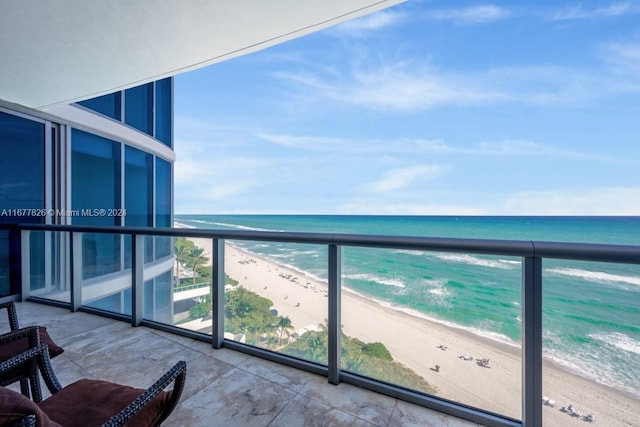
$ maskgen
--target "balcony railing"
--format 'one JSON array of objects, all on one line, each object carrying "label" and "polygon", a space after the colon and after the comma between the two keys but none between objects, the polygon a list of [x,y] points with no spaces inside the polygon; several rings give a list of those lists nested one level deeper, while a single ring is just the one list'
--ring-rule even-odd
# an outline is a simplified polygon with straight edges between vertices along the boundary
[{"label": "balcony railing", "polygon": [[[19,225],[21,252],[22,298],[68,306],[72,311],[83,310],[128,320],[134,326],[143,325],[202,340],[210,340],[215,348],[228,347],[280,363],[326,376],[331,384],[346,382],[485,425],[508,426],[543,426],[543,259],[630,264],[640,264],[640,246],[546,242],[412,237],[231,230],[169,229],[37,225]],[[478,255],[482,256],[515,257],[521,261],[520,300],[520,337],[519,351],[521,378],[518,398],[520,409],[514,413],[493,408],[480,407],[455,396],[439,396],[401,384],[356,373],[344,364],[344,341],[343,327],[350,314],[345,311],[343,281],[344,248],[351,250],[396,250]],[[247,345],[236,338],[225,338],[225,273],[231,261],[225,254],[225,242],[262,242],[304,245],[327,248],[323,277],[326,281],[326,318],[316,319],[318,324],[326,320],[326,360],[287,355],[279,345],[260,345],[266,334],[255,333],[257,341]],[[152,281],[173,266],[174,258],[171,252],[153,251],[167,246],[163,239],[176,237],[206,239],[211,258],[211,320],[203,323],[208,333],[186,328],[175,322],[172,308],[169,317],[155,316],[155,311],[167,306],[158,295],[163,286]],[[91,240],[91,245],[105,244],[116,252],[116,267],[103,269],[99,274],[88,274],[87,251],[95,255],[96,247],[89,248],[85,236],[100,235],[103,239]],[[121,308],[114,312],[99,303],[92,303],[109,293]],[[198,285],[177,289],[182,292],[200,289]],[[39,265],[34,266],[34,257],[45,258]],[[42,276],[35,281],[40,285],[34,286],[34,274]],[[176,290],[171,279],[171,293]],[[99,256],[92,261],[100,264]]]}]

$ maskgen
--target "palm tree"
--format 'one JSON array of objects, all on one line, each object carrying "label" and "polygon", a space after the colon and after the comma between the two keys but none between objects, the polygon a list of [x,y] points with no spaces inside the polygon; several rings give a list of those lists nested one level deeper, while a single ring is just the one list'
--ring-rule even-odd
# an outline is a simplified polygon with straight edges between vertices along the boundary
[{"label": "palm tree", "polygon": [[196,282],[197,273],[196,271],[198,266],[206,264],[209,260],[208,257],[204,256],[204,248],[194,247],[191,251],[189,258],[189,261],[192,268],[193,276],[193,284],[197,283]]},{"label": "palm tree", "polygon": [[288,316],[283,316],[285,317],[280,316],[279,318],[278,316],[277,326],[279,330],[279,345],[281,345],[283,337],[283,335],[286,335],[288,339],[289,338],[291,333],[288,331],[293,329],[293,326]]},{"label": "palm tree", "polygon": [[185,265],[190,261],[191,252],[193,248],[193,242],[189,241],[185,238],[181,237],[177,237],[175,240],[175,247],[176,269],[176,286],[180,285],[180,268]]}]

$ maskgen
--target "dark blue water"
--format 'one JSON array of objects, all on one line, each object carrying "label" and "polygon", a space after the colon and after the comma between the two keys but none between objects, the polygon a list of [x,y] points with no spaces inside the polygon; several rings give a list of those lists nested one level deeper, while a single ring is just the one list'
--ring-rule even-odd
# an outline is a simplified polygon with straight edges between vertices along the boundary
[{"label": "dark blue water", "polygon": [[[343,248],[343,286],[387,306],[446,324],[465,328],[477,334],[518,346],[521,336],[521,259],[517,258],[396,250],[353,248]],[[640,266],[551,260],[545,260],[543,266],[543,331],[545,356],[582,375],[640,396]],[[177,215],[175,221],[199,228],[236,229],[442,237],[477,238],[640,245],[640,217],[458,217],[368,216],[210,215]],[[326,274],[326,248],[312,245],[236,242],[242,247],[322,279]]]}]

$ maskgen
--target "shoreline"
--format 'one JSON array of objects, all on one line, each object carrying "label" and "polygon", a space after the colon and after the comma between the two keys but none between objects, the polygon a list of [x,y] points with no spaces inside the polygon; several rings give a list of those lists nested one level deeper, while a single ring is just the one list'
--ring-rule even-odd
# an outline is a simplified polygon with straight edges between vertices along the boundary
[{"label": "shoreline", "polygon": [[[451,326],[384,305],[357,292],[343,291],[342,296],[342,318],[343,330],[346,335],[368,342],[382,342],[389,350],[396,361],[411,369],[437,388],[439,397],[520,419],[521,360],[519,347],[476,334],[461,327]],[[327,316],[326,284],[303,273],[258,255],[226,244],[226,273],[246,288],[271,300],[279,315],[288,316],[297,330],[323,323]],[[584,420],[560,411],[561,406],[572,404],[586,415],[593,413],[597,420],[606,420],[607,425],[631,426],[639,422],[632,408],[638,407],[639,401],[625,392],[577,375],[553,361],[544,359],[544,394],[556,402],[556,407],[543,406],[545,425],[584,425]],[[188,238],[204,249],[209,259],[211,245],[208,239]],[[492,368],[483,368],[475,359],[488,358]],[[462,355],[474,357],[468,361],[461,360]],[[434,371],[434,365],[440,365],[439,372]]]}]

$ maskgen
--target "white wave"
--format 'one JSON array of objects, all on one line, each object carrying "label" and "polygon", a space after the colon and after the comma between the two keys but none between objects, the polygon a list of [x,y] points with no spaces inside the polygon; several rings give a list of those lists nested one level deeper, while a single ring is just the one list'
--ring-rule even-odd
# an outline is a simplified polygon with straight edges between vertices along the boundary
[{"label": "white wave", "polygon": [[[571,372],[579,376],[619,390],[640,399],[640,393],[638,389],[628,385],[617,376],[618,369],[608,363],[603,362],[596,353],[585,354],[583,349],[579,357],[565,349],[564,350],[550,346],[545,346],[543,353],[543,357],[556,363]],[[595,359],[599,363],[593,363]]]},{"label": "white wave", "polygon": [[389,279],[380,277],[375,275],[361,273],[357,274],[345,275],[344,277],[349,279],[356,280],[360,280],[373,282],[384,285],[389,286],[393,286],[401,288],[406,287],[402,281],[395,279]]},{"label": "white wave", "polygon": [[[188,221],[196,223],[211,225],[218,226],[233,228],[242,230],[259,231],[274,231],[281,232],[285,230],[272,230],[263,228],[255,227],[251,227],[242,225],[220,222],[216,222],[203,220],[193,219],[188,219]],[[191,228],[197,228],[195,227],[188,227]]]},{"label": "white wave", "polygon": [[500,259],[497,261],[499,262],[512,265],[520,265],[523,263],[520,261],[514,260],[510,260]]},{"label": "white wave", "polygon": [[625,276],[604,272],[584,270],[572,268],[552,268],[545,271],[551,273],[568,276],[581,278],[588,281],[602,283],[622,283],[636,285],[640,285],[640,277],[634,276]]},{"label": "white wave", "polygon": [[611,333],[592,333],[588,335],[589,337],[628,352],[640,355],[640,342],[624,334],[616,332]]},{"label": "white wave", "polygon": [[398,306],[388,302],[369,298],[371,297],[364,297],[370,299],[382,306],[391,309],[436,323],[444,325],[448,327],[466,331],[473,333],[473,334],[516,347],[520,347],[519,343],[515,342],[505,335],[500,333],[491,331],[483,328],[463,326],[458,324],[431,316],[416,310],[400,306]]},{"label": "white wave", "polygon": [[397,250],[392,250],[392,253],[401,254],[406,254],[411,255],[420,256],[424,255],[424,251],[414,250],[409,250],[399,249]]},{"label": "white wave", "polygon": [[174,222],[174,227],[177,228],[183,228],[194,229],[197,227],[189,225],[175,221]]},{"label": "white wave", "polygon": [[291,251],[291,255],[293,256],[306,255],[317,255],[318,253],[318,251],[314,250],[301,250],[299,251]]},{"label": "white wave", "polygon": [[504,260],[493,260],[480,258],[465,254],[441,254],[436,257],[442,260],[467,264],[472,265],[494,268],[503,269],[508,269],[512,268],[510,263],[504,262]]}]

